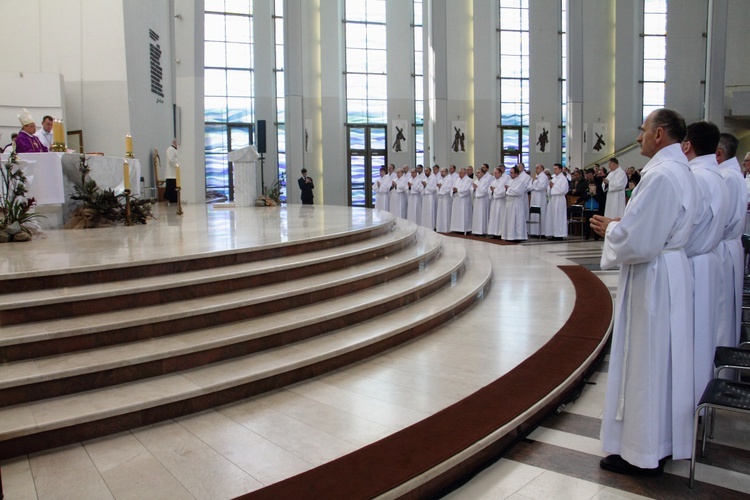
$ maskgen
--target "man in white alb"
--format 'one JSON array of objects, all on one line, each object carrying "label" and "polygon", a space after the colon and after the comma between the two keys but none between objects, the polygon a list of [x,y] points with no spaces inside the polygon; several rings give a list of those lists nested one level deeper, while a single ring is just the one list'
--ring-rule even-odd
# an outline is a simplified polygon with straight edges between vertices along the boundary
[{"label": "man in white alb", "polygon": [[626,204],[625,189],[627,188],[628,180],[626,172],[621,168],[619,168],[619,161],[615,158],[610,158],[609,163],[610,171],[602,182],[603,189],[607,194],[606,199],[604,216],[610,218],[622,217],[624,213]]},{"label": "man in white alb", "polygon": [[390,199],[389,194],[391,185],[390,176],[387,174],[386,167],[380,167],[380,178],[373,183],[373,190],[375,194],[375,209],[386,211],[389,211],[389,203]]},{"label": "man in white alb", "polygon": [[549,182],[550,196],[546,215],[544,232],[548,239],[553,240],[561,240],[567,237],[568,233],[566,196],[569,188],[569,183],[562,170],[562,165],[557,162],[554,166],[554,174],[552,178]]},{"label": "man in white alb", "polygon": [[549,180],[544,172],[544,166],[538,163],[535,168],[534,174],[532,174],[530,186],[531,192],[530,207],[536,206],[540,208],[540,214],[529,214],[529,220],[532,222],[529,225],[529,236],[536,237],[540,237],[545,235],[545,221],[548,201],[547,196],[549,185]]},{"label": "man in white alb", "polygon": [[497,237],[501,235],[504,213],[506,191],[505,187],[510,180],[510,176],[504,175],[504,166],[499,166],[493,171],[494,178],[490,186],[491,203],[487,234]]},{"label": "man in white alb", "polygon": [[437,184],[440,177],[439,166],[435,165],[433,168],[433,173],[431,173],[429,168],[425,169],[426,179],[423,183],[424,190],[423,195],[421,220],[420,225],[431,230],[435,230],[437,203]]},{"label": "man in white alb", "polygon": [[474,199],[472,213],[472,223],[471,230],[473,235],[483,235],[487,234],[487,228],[489,217],[489,213],[490,203],[489,198],[490,176],[485,176],[483,169],[478,169],[475,174],[475,177],[472,188],[474,192]]},{"label": "man in white alb", "polygon": [[436,216],[436,231],[444,233],[450,232],[452,204],[453,184],[452,179],[447,168],[441,170],[441,176],[437,183],[438,191],[437,190],[438,202]]},{"label": "man in white alb", "polygon": [[736,156],[739,140],[731,134],[722,132],[716,154],[720,172],[729,192],[727,219],[724,225],[724,231],[720,248],[724,265],[724,282],[723,295],[725,302],[726,312],[720,316],[720,320],[717,326],[717,345],[737,347],[740,339],[740,327],[742,312],[742,298],[744,274],[744,253],[741,240],[745,225],[745,218],[747,209],[745,185]]},{"label": "man in white alb", "polygon": [[421,221],[422,209],[422,198],[424,187],[416,169],[411,169],[410,178],[408,181],[408,195],[407,220],[419,225]]},{"label": "man in white alb", "polygon": [[528,239],[527,231],[526,218],[528,211],[523,200],[527,197],[528,181],[527,183],[528,174],[526,177],[522,176],[521,171],[522,167],[517,165],[512,168],[510,173],[511,181],[505,187],[506,191],[505,204],[503,215],[503,223],[501,227],[502,238],[507,241],[519,241]]},{"label": "man in white alb", "polygon": [[692,268],[694,283],[694,363],[695,379],[694,383],[695,399],[694,405],[697,406],[708,382],[713,378],[714,369],[713,361],[716,344],[716,326],[724,309],[724,302],[722,298],[723,282],[723,264],[718,246],[722,239],[728,206],[729,191],[721,176],[715,153],[720,139],[720,131],[714,123],[701,121],[688,125],[686,136],[682,143],[682,148],[689,162],[689,167],[696,180],[699,195],[696,201],[696,218],[685,251]]},{"label": "man in white alb", "polygon": [[471,193],[472,183],[472,179],[468,177],[466,169],[462,168],[458,172],[459,178],[453,185],[453,199],[451,215],[451,232],[457,232],[466,233],[471,231],[472,215]]},{"label": "man in white alb", "polygon": [[691,458],[693,436],[693,316],[692,271],[684,250],[694,223],[697,186],[680,146],[686,132],[684,119],[675,110],[659,109],[648,114],[637,139],[643,155],[650,159],[620,221],[595,214],[590,225],[597,234],[605,237],[601,262],[602,269],[620,267],[610,361],[601,431],[603,451],[613,453],[600,461],[602,468],[616,473],[661,476],[666,457],[671,455],[675,460]]},{"label": "man in white alb", "polygon": [[49,151],[52,151],[52,147],[54,142],[53,137],[53,119],[50,115],[45,115],[42,120],[42,128],[38,130],[35,135],[39,138],[43,145],[46,146]]}]

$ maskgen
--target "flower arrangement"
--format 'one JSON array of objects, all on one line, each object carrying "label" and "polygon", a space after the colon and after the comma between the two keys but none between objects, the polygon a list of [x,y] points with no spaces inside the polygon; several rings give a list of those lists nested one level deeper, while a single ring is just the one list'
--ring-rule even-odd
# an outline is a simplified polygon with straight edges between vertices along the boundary
[{"label": "flower arrangement", "polygon": [[280,199],[281,187],[279,179],[277,179],[266,188],[262,196],[257,199],[255,205],[258,206],[277,206],[281,204]]},{"label": "flower arrangement", "polygon": [[0,242],[17,241],[29,241],[34,234],[38,234],[42,231],[34,219],[46,217],[44,215],[36,213],[32,210],[36,203],[33,197],[27,199],[28,181],[23,170],[19,165],[18,158],[14,149],[6,163],[0,169],[0,199],[2,203],[0,210]]},{"label": "flower arrangement", "polygon": [[[125,194],[116,195],[112,189],[103,190],[97,186],[96,182],[89,178],[90,170],[86,156],[80,155],[78,171],[81,175],[80,185],[74,186],[75,194],[71,196],[72,200],[84,202],[83,204],[72,213],[71,217],[64,227],[68,229],[81,229],[112,226],[119,222],[126,222],[126,210],[124,204]],[[138,224],[146,224],[148,218],[153,218],[152,211],[153,202],[149,200],[143,200],[132,195],[130,201],[132,222]]]}]

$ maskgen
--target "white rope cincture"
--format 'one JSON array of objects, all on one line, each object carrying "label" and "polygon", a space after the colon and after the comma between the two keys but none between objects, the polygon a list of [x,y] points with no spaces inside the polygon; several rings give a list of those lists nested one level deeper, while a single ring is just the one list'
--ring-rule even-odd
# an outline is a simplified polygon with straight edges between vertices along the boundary
[{"label": "white rope cincture", "polygon": [[622,421],[624,414],[626,377],[627,371],[626,369],[629,351],[629,344],[631,325],[632,282],[633,278],[632,268],[628,270],[628,271],[626,306],[626,324],[623,351],[623,363],[621,369],[621,373],[620,390],[615,421]]}]

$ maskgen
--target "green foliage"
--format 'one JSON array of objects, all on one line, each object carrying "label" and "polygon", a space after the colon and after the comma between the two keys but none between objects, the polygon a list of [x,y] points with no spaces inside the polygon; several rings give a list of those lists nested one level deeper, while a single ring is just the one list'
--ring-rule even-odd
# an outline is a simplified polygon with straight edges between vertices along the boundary
[{"label": "green foliage", "polygon": [[[71,196],[72,200],[83,201],[83,210],[93,212],[106,224],[112,224],[118,222],[126,222],[125,194],[116,195],[112,189],[103,190],[97,186],[96,182],[89,178],[90,170],[86,156],[81,154],[78,171],[81,175],[81,187],[75,185],[75,194]],[[149,200],[143,200],[132,195],[130,199],[131,211],[131,222],[139,224],[146,224],[148,218],[153,218],[152,209],[153,203]]]},{"label": "green foliage", "polygon": [[20,167],[18,168],[18,159],[15,151],[13,149],[8,160],[0,169],[0,199],[2,202],[0,217],[0,227],[7,227],[17,222],[19,223],[24,231],[29,232],[23,225],[35,218],[41,218],[46,216],[32,212],[31,209],[36,203],[34,198],[27,198],[26,194],[28,190],[27,184],[28,180]]}]

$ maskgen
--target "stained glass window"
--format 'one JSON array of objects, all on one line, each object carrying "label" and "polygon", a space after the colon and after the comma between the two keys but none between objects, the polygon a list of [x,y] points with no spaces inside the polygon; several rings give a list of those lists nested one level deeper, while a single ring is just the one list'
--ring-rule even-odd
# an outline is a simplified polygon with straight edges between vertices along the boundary
[{"label": "stained glass window", "polygon": [[644,0],[643,33],[643,115],[644,119],[654,110],[665,106],[666,66],[666,44],[667,0]]},{"label": "stained glass window", "polygon": [[212,195],[230,196],[231,181],[227,153],[231,150],[247,145],[254,120],[253,31],[252,2],[236,0],[206,0],[204,4],[204,65],[205,69],[204,112],[205,129],[206,189]]}]

